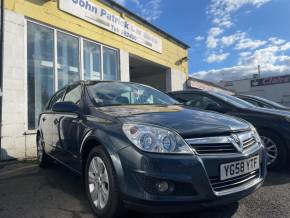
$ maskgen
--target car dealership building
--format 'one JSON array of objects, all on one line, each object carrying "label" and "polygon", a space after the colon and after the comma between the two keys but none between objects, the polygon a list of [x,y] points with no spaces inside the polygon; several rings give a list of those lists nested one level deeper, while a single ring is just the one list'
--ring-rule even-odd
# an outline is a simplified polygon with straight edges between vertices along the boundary
[{"label": "car dealership building", "polygon": [[147,84],[164,91],[182,90],[185,86],[188,75],[187,52],[188,46],[182,42],[119,5],[111,0],[4,0],[4,10],[3,73],[1,77],[3,81],[2,93],[1,148],[1,161],[13,158],[27,158],[34,157],[36,153],[35,138],[38,116],[44,108],[46,103],[55,91],[72,82],[79,80],[116,80],[137,82]]},{"label": "car dealership building", "polygon": [[252,95],[262,97],[284,105],[286,106],[290,106],[290,75],[281,75],[283,76],[262,77],[254,78],[250,78],[238,80],[230,81],[223,81],[219,83],[219,85],[238,94],[247,95]]}]

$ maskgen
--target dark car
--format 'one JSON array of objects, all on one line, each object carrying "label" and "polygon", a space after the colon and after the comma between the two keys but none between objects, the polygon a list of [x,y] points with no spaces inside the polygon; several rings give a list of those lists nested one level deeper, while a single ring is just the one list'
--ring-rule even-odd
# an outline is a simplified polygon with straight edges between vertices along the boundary
[{"label": "dark car", "polygon": [[261,186],[266,174],[266,154],[260,138],[253,126],[245,121],[216,113],[206,112],[199,110],[186,109],[169,96],[148,86],[133,83],[86,81],[67,86],[56,93],[51,99],[45,111],[40,115],[37,136],[37,152],[40,166],[49,166],[51,160],[55,160],[83,176],[87,195],[92,209],[98,217],[111,217],[120,214],[121,209],[126,208],[155,211],[183,211],[208,206],[221,205],[236,201],[248,195]]},{"label": "dark car", "polygon": [[290,111],[290,108],[283,105],[267,99],[261,97],[250,95],[235,95],[235,96],[252,104],[258,107],[266,108],[271,109],[285,110]]},{"label": "dark car", "polygon": [[247,102],[236,97],[216,92],[210,92],[196,89],[196,90],[181,91],[168,93],[173,97],[187,106],[207,110],[214,111],[238,117],[246,120],[254,125],[260,135],[267,152],[268,160],[267,162],[269,166],[274,169],[281,169],[287,164],[290,146],[290,113],[287,111],[266,109],[257,107]]}]

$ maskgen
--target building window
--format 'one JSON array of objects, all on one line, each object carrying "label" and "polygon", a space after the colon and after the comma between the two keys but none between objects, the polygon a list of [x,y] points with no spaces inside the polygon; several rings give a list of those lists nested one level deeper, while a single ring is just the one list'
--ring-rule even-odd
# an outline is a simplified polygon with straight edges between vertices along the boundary
[{"label": "building window", "polygon": [[65,85],[70,84],[83,78],[86,80],[117,80],[119,77],[119,54],[118,50],[84,39],[47,26],[28,21],[27,24],[27,52],[28,74],[28,129],[36,129],[39,115],[45,108],[45,106],[54,93],[64,87]]},{"label": "building window", "polygon": [[28,23],[27,52],[27,61],[28,73],[27,77],[28,81],[28,129],[34,129],[37,125],[38,120],[38,116],[44,109],[46,104],[54,92],[54,67],[53,63],[54,59],[54,33],[51,29],[31,23]]},{"label": "building window", "polygon": [[106,47],[103,48],[103,52],[104,76],[104,80],[117,80],[117,75],[119,70],[118,55],[117,51]]},{"label": "building window", "polygon": [[84,79],[87,80],[100,80],[101,78],[101,46],[95,43],[90,42],[86,40],[84,40],[83,44],[83,48],[84,72]]},{"label": "building window", "polygon": [[79,63],[79,39],[70,35],[61,32],[57,32],[57,62],[58,84],[58,89],[62,88],[66,85],[76,81],[80,80]]}]

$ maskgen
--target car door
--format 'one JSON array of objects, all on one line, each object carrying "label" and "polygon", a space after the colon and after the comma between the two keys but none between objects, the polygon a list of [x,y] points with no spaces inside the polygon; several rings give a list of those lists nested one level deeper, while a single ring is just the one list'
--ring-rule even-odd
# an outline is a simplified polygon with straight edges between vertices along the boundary
[{"label": "car door", "polygon": [[[73,167],[74,169],[78,169],[79,165],[79,154],[78,149],[79,129],[79,125],[82,119],[78,114],[76,114],[61,112],[63,113],[55,113],[54,122],[54,126],[53,143],[55,147],[58,152],[58,159],[64,163],[68,165]],[[80,106],[82,91],[82,86],[79,84],[76,85],[68,86],[66,93],[63,99],[64,102],[72,102],[79,106]]]},{"label": "car door", "polygon": [[54,113],[52,110],[52,106],[57,102],[61,101],[64,95],[65,91],[65,89],[61,89],[63,90],[59,90],[51,99],[47,107],[45,112],[41,115],[40,120],[40,124],[41,130],[46,152],[52,154],[54,150],[53,147],[53,132],[54,122],[53,124],[54,118]]}]

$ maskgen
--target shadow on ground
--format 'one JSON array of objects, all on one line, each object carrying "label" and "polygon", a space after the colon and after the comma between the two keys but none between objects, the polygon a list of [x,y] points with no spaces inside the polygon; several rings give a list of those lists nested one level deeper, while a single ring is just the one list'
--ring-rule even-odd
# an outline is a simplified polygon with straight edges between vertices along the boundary
[{"label": "shadow on ground", "polygon": [[269,170],[268,173],[266,180],[264,184],[264,186],[274,186],[281,185],[285,184],[290,183],[290,167],[286,167],[288,168],[282,169],[278,171]]},{"label": "shadow on ground", "polygon": [[[57,165],[47,169],[41,169],[35,164],[22,164],[16,163],[17,167],[8,165],[0,170],[0,202],[6,202],[2,205],[0,205],[0,217],[19,217],[19,215],[26,217],[51,217],[52,214],[63,217],[72,217],[76,218],[83,217],[93,217],[92,213],[84,193],[81,177],[77,176],[70,171],[61,166]],[[213,208],[206,210],[189,213],[179,214],[143,214],[129,210],[124,217],[129,218],[148,218],[176,218],[211,217],[223,218],[232,217],[238,209],[238,202],[230,205],[218,208]],[[29,208],[36,208],[32,210]]]},{"label": "shadow on ground", "polygon": [[[21,217],[49,218],[53,217],[72,218],[94,218],[84,193],[81,178],[75,175],[70,171],[58,165],[52,167],[47,169],[41,169],[34,163],[29,162],[23,163],[16,162],[7,164],[0,163],[0,217],[10,218]],[[285,170],[281,172],[270,172],[263,187],[251,195],[245,198],[238,203],[231,204],[223,207],[209,209],[202,211],[196,211],[191,213],[167,214],[143,214],[131,211],[123,217],[130,218],[221,218],[268,217],[290,217],[290,170]]]}]

